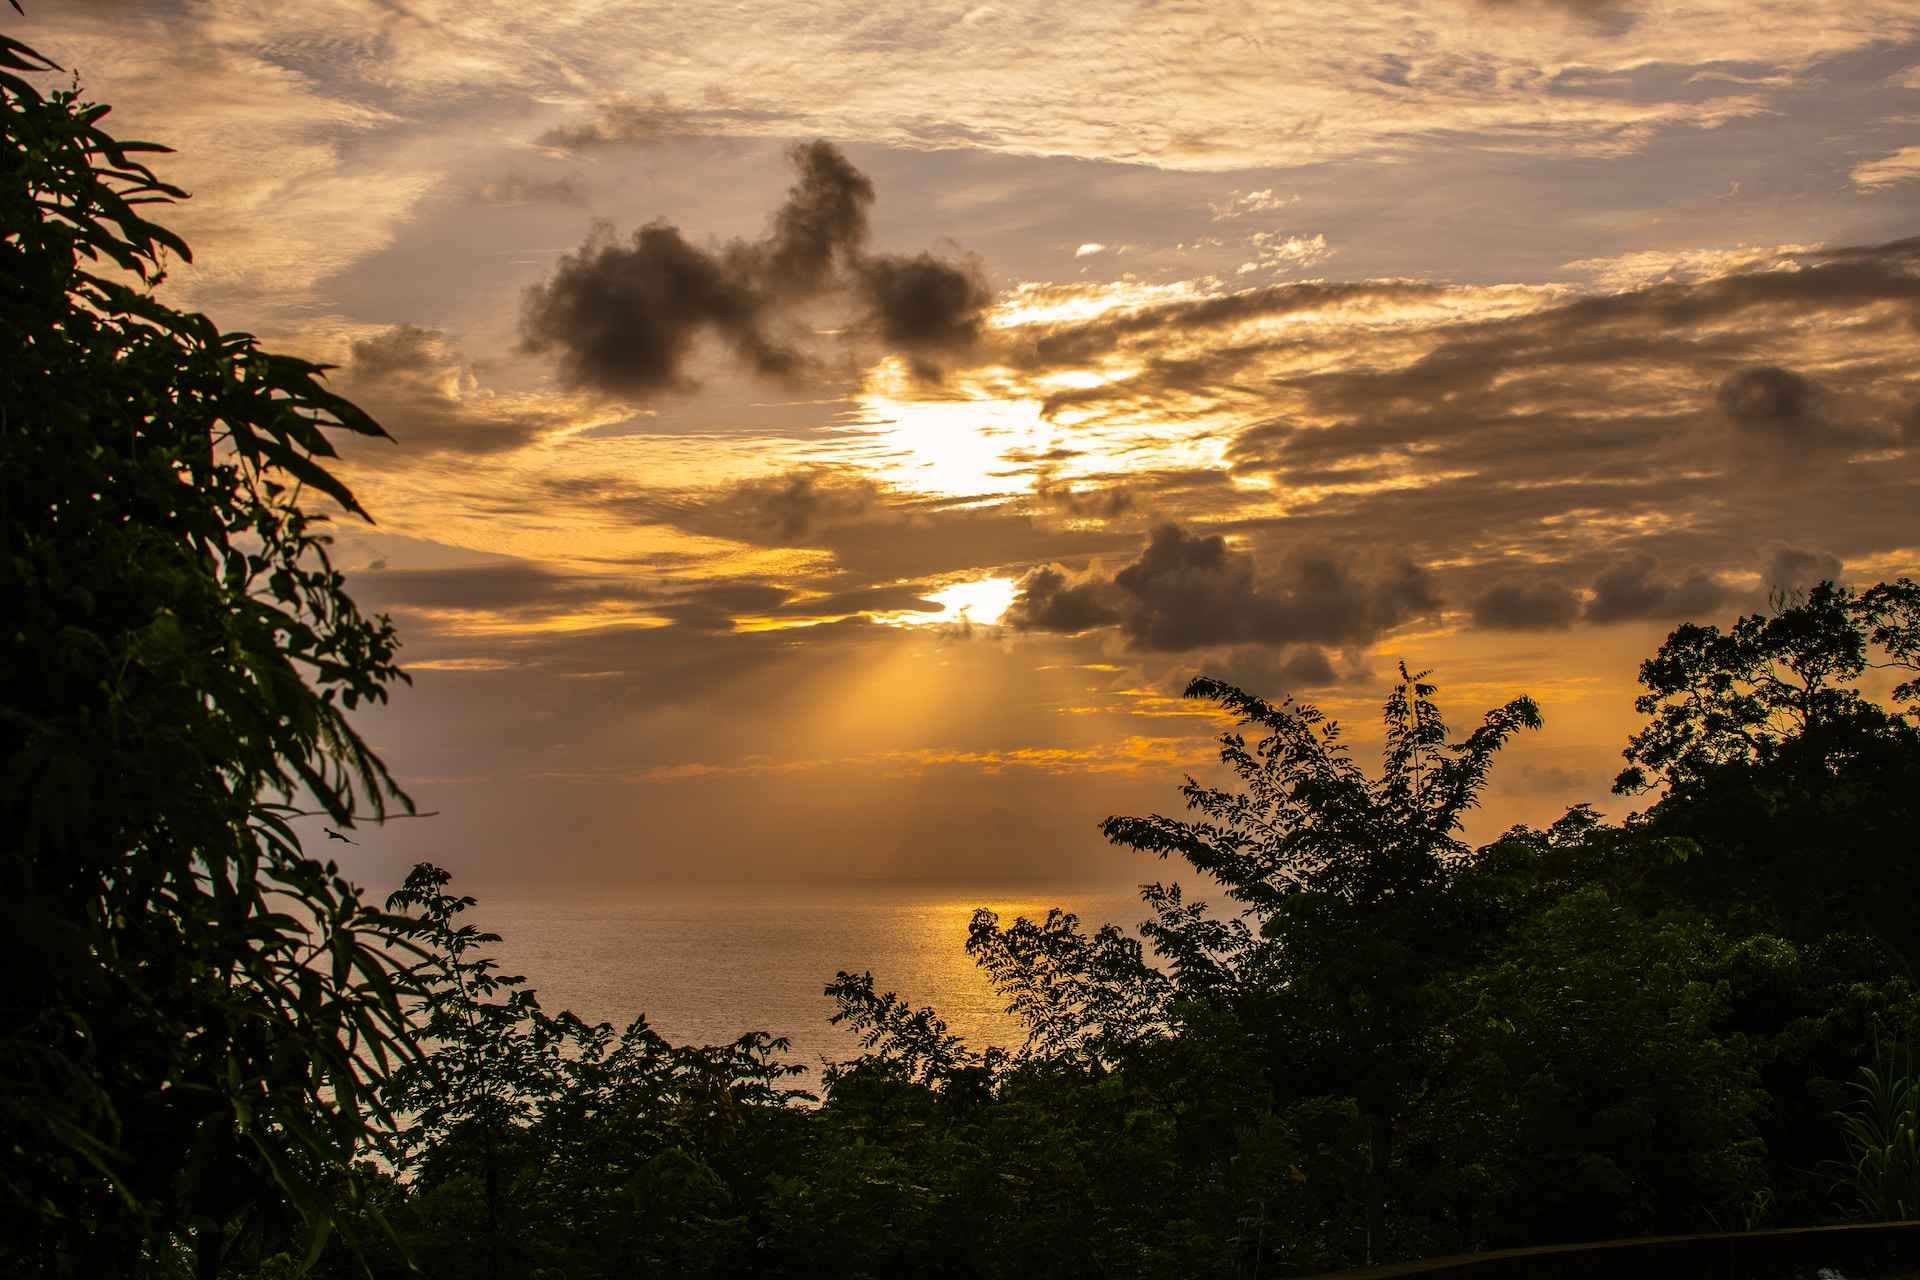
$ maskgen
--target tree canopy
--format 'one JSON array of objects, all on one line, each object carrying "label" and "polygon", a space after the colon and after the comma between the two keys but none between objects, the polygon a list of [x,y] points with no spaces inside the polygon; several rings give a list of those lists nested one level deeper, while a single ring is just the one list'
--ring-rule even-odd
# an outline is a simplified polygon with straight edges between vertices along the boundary
[{"label": "tree canopy", "polygon": [[0,616],[7,620],[0,655],[0,932],[8,973],[0,1033],[0,1140],[13,1154],[0,1178],[0,1264],[12,1274],[131,1275],[190,1263],[206,1276],[271,1213],[293,1214],[318,1251],[359,1144],[383,1117],[376,1082],[408,1043],[387,949],[392,921],[302,848],[289,819],[299,802],[344,826],[407,802],[348,717],[402,678],[390,623],[360,613],[328,559],[322,501],[365,515],[329,467],[332,432],[380,437],[380,427],[322,383],[322,369],[165,304],[154,289],[189,248],[146,212],[183,194],[146,165],[162,146],[116,140],[102,125],[108,111],[71,89],[43,93],[26,77],[59,69],[26,46],[0,37],[0,349]]}]

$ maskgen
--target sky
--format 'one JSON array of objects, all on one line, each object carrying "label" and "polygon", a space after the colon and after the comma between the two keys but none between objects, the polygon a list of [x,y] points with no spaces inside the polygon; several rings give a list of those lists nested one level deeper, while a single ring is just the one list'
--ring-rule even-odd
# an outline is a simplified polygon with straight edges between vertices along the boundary
[{"label": "sky", "polygon": [[1823,577],[1864,584],[1920,570],[1920,9],[1909,0],[1387,0],[1089,4],[364,0],[28,3],[9,29],[75,73],[117,133],[171,144],[159,172],[193,194],[162,217],[194,246],[162,295],[334,369],[330,383],[377,415],[394,439],[348,446],[340,468],[378,524],[340,523],[334,550],[356,600],[395,619],[413,684],[360,722],[429,818],[358,830],[346,868],[379,887],[427,857],[474,881],[1151,878],[1167,872],[1100,840],[1104,816],[1178,809],[1180,780],[1213,767],[1220,720],[1179,693],[1200,672],[1317,704],[1347,724],[1363,760],[1396,663],[1430,670],[1457,731],[1520,692],[1540,701],[1547,727],[1510,749],[1468,834],[1478,840],[1588,801],[1610,812],[1640,664],[1681,621],[1725,621]]}]

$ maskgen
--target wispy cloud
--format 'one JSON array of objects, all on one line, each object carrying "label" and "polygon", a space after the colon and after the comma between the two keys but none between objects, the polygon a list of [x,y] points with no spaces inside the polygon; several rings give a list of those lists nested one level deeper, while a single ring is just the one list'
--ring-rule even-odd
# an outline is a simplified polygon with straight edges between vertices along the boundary
[{"label": "wispy cloud", "polygon": [[1259,213],[1276,211],[1299,205],[1301,198],[1298,194],[1277,195],[1271,187],[1253,191],[1236,191],[1224,200],[1207,204],[1213,221],[1228,221]]},{"label": "wispy cloud", "polygon": [[1787,244],[1774,246],[1746,246],[1637,251],[1604,258],[1581,259],[1564,263],[1564,269],[1588,275],[1599,288],[1621,292],[1664,283],[1692,283],[1739,272],[1761,270],[1797,270],[1805,256],[1819,251],[1819,244]]},{"label": "wispy cloud", "polygon": [[1884,156],[1855,165],[1849,173],[1854,185],[1865,190],[1873,191],[1920,178],[1920,146],[1908,146]]}]

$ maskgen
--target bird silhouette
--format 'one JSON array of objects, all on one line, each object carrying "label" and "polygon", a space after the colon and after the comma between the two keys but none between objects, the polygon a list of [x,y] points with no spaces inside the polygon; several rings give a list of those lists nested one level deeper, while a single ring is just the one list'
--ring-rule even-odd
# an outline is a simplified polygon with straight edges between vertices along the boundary
[{"label": "bird silhouette", "polygon": [[327,837],[333,840],[341,841],[353,845],[357,845],[357,841],[352,840],[334,829],[328,827],[323,829]]}]

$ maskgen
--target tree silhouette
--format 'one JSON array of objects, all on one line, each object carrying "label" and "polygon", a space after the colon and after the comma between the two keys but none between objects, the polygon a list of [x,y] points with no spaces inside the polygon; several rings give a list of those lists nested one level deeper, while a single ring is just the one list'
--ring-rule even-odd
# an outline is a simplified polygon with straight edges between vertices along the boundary
[{"label": "tree silhouette", "polygon": [[1523,696],[1496,710],[1465,740],[1450,745],[1432,686],[1403,666],[1383,709],[1385,749],[1382,775],[1373,779],[1353,760],[1336,724],[1314,707],[1287,700],[1277,705],[1214,678],[1195,679],[1185,696],[1210,700],[1264,735],[1252,746],[1238,729],[1222,736],[1221,759],[1238,779],[1240,790],[1205,785],[1189,777],[1181,793],[1200,819],[1111,817],[1101,826],[1109,841],[1163,857],[1178,856],[1221,885],[1251,921],[1235,928],[1186,909],[1165,891],[1153,941],[1221,998],[1278,1032],[1285,1006],[1312,1006],[1315,1037],[1272,1036],[1269,1047],[1277,1071],[1317,1070],[1356,1099],[1367,1128],[1366,1254],[1371,1260],[1383,1251],[1395,1126],[1415,1099],[1427,1056],[1419,1042],[1424,985],[1471,942],[1468,916],[1453,909],[1447,890],[1469,850],[1456,833],[1485,786],[1494,757],[1516,731],[1540,726],[1538,707]]},{"label": "tree silhouette", "polygon": [[387,951],[394,924],[326,866],[303,856],[286,801],[302,792],[340,829],[406,800],[345,717],[400,678],[390,624],[358,612],[328,560],[319,500],[364,515],[328,467],[330,431],[383,436],[370,418],[321,384],[322,367],[262,350],[254,339],[169,307],[155,295],[168,255],[190,258],[181,239],[142,216],[144,206],[182,197],[139,160],[165,148],[117,141],[99,126],[108,109],[67,90],[42,95],[24,76],[59,69],[26,46],[0,36],[0,407],[0,804],[0,938],[7,976],[0,1007],[0,1269],[10,1274],[132,1275],[186,1256],[207,1277],[290,1205],[316,1253],[349,1186],[354,1146],[383,1117],[375,1084],[407,1042]]}]

